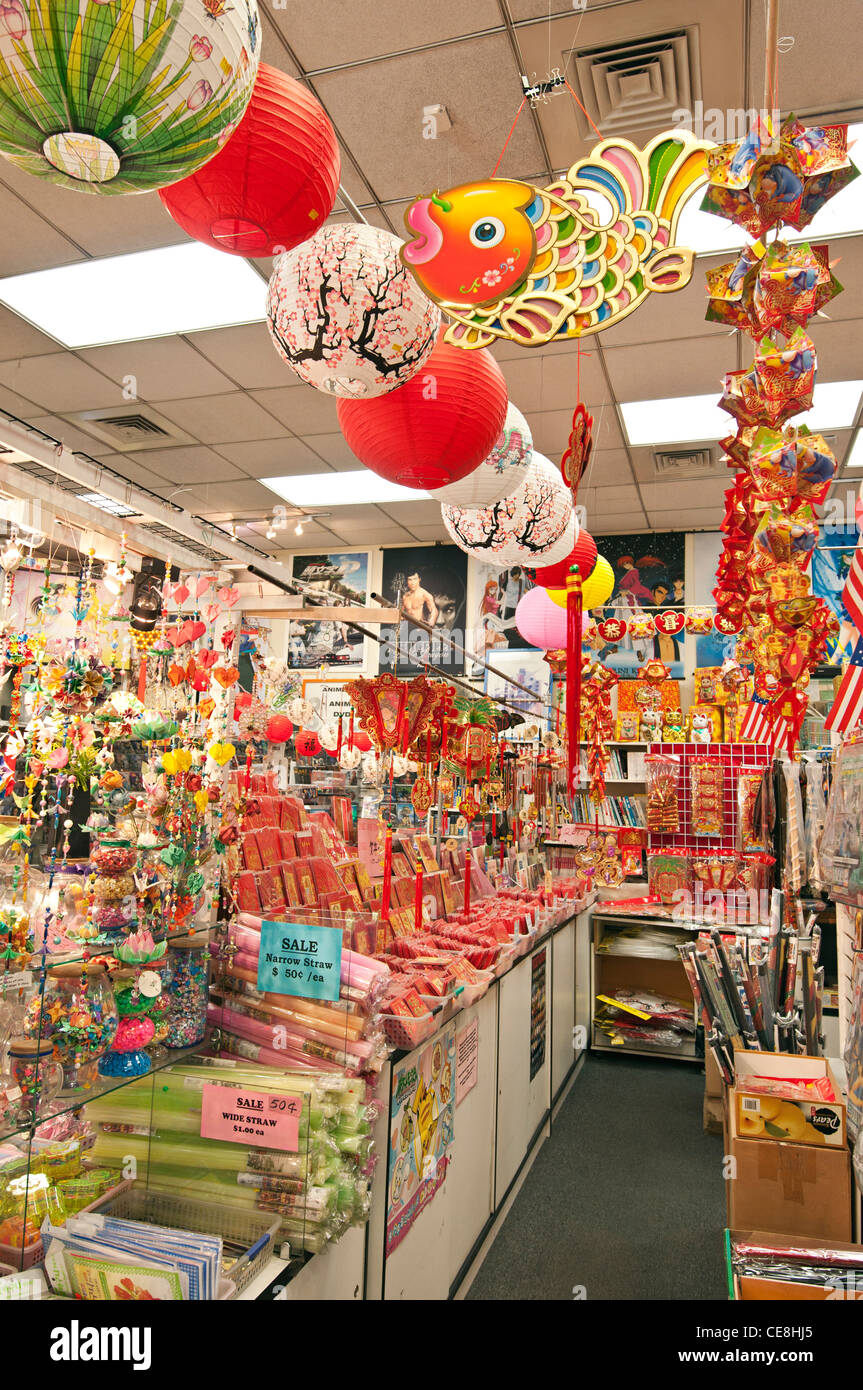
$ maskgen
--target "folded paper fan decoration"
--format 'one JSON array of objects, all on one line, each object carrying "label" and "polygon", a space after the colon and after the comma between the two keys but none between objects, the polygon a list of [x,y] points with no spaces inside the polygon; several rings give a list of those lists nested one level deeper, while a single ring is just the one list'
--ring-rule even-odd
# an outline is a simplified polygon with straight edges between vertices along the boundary
[{"label": "folded paper fan decoration", "polygon": [[369,400],[338,400],[338,418],[344,437],[357,458],[377,474],[399,484],[419,489],[442,487],[467,475],[487,456],[502,430],[508,401],[505,380],[494,358],[486,352],[467,354],[439,340],[421,370],[396,390]]},{"label": "folded paper fan decoration", "polygon": [[427,299],[400,261],[398,239],[389,233],[364,223],[327,226],[278,260],[268,285],[267,322],[276,350],[302,380],[320,390],[344,399],[382,396],[407,383],[434,351],[441,320],[440,310]]},{"label": "folded paper fan decoration", "polygon": [[4,0],[0,8],[0,153],[21,169],[54,183],[81,191],[118,195],[153,190],[183,179],[215,156],[242,116],[250,98],[260,56],[260,23],[256,0],[172,0],[128,0],[110,4],[100,0]]},{"label": "folded paper fan decoration", "polygon": [[491,451],[478,467],[465,477],[447,487],[432,490],[432,496],[440,502],[461,507],[476,507],[489,505],[514,492],[524,480],[532,459],[533,451],[532,435],[528,423],[515,405],[510,401],[501,434]]},{"label": "folded paper fan decoration", "polygon": [[334,204],[340,177],[340,159],[336,135],[324,110],[304,85],[277,69],[261,63],[248,107],[240,122],[220,152],[193,175],[160,192],[161,199],[171,216],[190,236],[217,249],[251,257],[278,255],[300,244],[322,227]]},{"label": "folded paper fan decoration", "polygon": [[[442,506],[442,518],[452,540],[467,553],[499,565],[528,564],[545,555],[563,538],[573,514],[571,495],[563,480],[559,469],[541,454],[535,452],[525,481],[515,493],[488,507],[480,508],[462,508],[446,505]],[[470,361],[473,354],[464,354]],[[568,552],[564,549],[558,560]]]}]

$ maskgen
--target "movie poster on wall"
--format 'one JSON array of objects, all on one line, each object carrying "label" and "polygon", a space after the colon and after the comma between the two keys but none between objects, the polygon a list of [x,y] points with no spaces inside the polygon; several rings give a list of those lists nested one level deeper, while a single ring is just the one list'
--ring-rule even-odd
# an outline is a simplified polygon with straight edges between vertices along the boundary
[{"label": "movie poster on wall", "polygon": [[[494,663],[493,659],[498,652],[534,650],[518,631],[515,621],[515,614],[519,599],[534,586],[523,566],[513,566],[503,569],[471,558],[469,569],[470,609],[466,649],[473,656]],[[481,674],[483,669],[479,662],[472,662],[469,674]]]},{"label": "movie poster on wall", "polygon": [[[362,606],[366,604],[368,591],[369,557],[367,552],[337,552],[293,556],[291,577],[314,588],[318,592],[306,591],[303,596],[305,606],[340,605]],[[359,632],[338,621],[314,621],[288,622],[287,659],[291,669],[314,670],[325,666],[357,671],[364,667],[364,638]]]},{"label": "movie poster on wall", "polygon": [[[812,593],[822,598],[841,624],[850,622],[850,617],[841,599],[860,534],[856,526],[841,526],[830,524],[821,527],[818,545],[812,555]],[[826,661],[838,662],[851,655],[852,641],[843,642],[837,638],[828,643]]]},{"label": "movie poster on wall", "polygon": [[[396,607],[400,603],[404,618],[398,629],[398,660],[395,664],[395,626],[381,627],[380,670],[396,669],[399,676],[418,675],[430,663],[452,674],[461,674],[464,668],[463,648],[465,636],[467,597],[467,555],[453,544],[384,549],[382,559],[382,596],[387,606]],[[432,634],[410,623],[411,617],[435,629]]]},{"label": "movie poster on wall", "polygon": [[[686,602],[685,567],[685,534],[681,532],[657,532],[641,534],[597,537],[599,552],[614,570],[615,585],[611,598],[601,607],[591,610],[591,615],[598,620],[617,618],[628,622],[635,612],[653,613],[657,611],[683,607]],[[599,659],[619,675],[628,678],[636,676],[638,667],[651,657],[659,658],[667,665],[673,678],[684,678],[684,638],[682,633],[676,636],[655,634],[652,638],[633,639],[628,633],[619,644],[604,647],[598,654]]]},{"label": "movie poster on wall", "polygon": [[393,1072],[390,1126],[386,1234],[386,1252],[388,1257],[404,1238],[421,1212],[434,1197],[445,1180],[454,1132],[455,1102],[455,1026],[454,1021],[412,1061],[401,1062]]}]

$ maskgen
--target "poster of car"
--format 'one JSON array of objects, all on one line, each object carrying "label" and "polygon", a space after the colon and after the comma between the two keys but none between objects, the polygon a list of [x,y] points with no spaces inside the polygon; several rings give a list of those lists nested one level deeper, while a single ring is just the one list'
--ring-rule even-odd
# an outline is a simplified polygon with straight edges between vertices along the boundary
[{"label": "poster of car", "polygon": [[[686,600],[685,565],[685,534],[681,532],[655,532],[651,533],[598,537],[599,552],[611,565],[615,578],[614,589],[609,600],[602,606],[591,610],[591,615],[598,620],[616,618],[628,622],[635,613],[684,607]],[[598,654],[599,659],[620,676],[632,677],[646,660],[654,657],[663,661],[669,668],[672,678],[681,679],[684,675],[684,635],[656,634],[648,638],[634,639],[627,633],[620,643],[604,647]]]},{"label": "poster of car", "polygon": [[463,648],[465,635],[467,588],[467,555],[454,545],[421,546],[384,549],[382,564],[382,597],[387,606],[400,607],[404,617],[398,628],[398,651],[396,655],[396,631],[394,627],[382,627],[381,669],[395,669],[400,676],[419,674],[430,663],[451,674],[462,674],[464,666]]},{"label": "poster of car", "polygon": [[387,1202],[386,1252],[389,1257],[408,1233],[413,1223],[439,1190],[445,1179],[454,1133],[455,1103],[455,1025],[453,1021],[412,1061],[405,1061],[395,1068],[392,1081]]},{"label": "poster of car", "polygon": [[[293,556],[291,577],[303,585],[304,606],[366,605],[368,588],[369,556],[367,552],[341,552]],[[363,669],[365,655],[363,635],[346,624],[334,620],[317,622],[305,620],[288,624],[287,653],[288,664],[292,669],[313,670],[324,666],[355,670]]]}]

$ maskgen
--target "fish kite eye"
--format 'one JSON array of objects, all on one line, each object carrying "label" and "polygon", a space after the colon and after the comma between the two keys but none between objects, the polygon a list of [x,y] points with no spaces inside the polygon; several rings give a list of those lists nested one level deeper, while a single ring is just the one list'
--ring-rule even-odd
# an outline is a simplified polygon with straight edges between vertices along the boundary
[{"label": "fish kite eye", "polygon": [[495,246],[501,242],[505,234],[505,227],[502,221],[495,217],[484,217],[475,222],[471,227],[469,233],[469,238],[472,244],[481,249],[486,249]]}]

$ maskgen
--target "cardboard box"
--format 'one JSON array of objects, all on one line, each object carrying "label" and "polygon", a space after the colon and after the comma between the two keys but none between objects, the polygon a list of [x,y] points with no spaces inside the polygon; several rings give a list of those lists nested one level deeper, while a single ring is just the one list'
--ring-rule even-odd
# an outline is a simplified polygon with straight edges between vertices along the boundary
[{"label": "cardboard box", "polygon": [[724,1085],[721,1073],[711,1049],[708,1045],[705,1049],[705,1096],[722,1099],[724,1094]]},{"label": "cardboard box", "polygon": [[[735,1111],[737,1133],[741,1139],[785,1140],[796,1143],[831,1147],[838,1150],[846,1147],[846,1110],[841,1087],[825,1058],[737,1050],[735,1054],[735,1083],[731,1090],[730,1102]],[[782,1091],[781,1082],[783,1077],[829,1082],[836,1100],[795,1100],[793,1090]],[[747,1084],[749,1078],[777,1078],[780,1083],[772,1095],[766,1095],[758,1088]]]},{"label": "cardboard box", "polygon": [[[818,1301],[842,1299],[848,1301],[863,1301],[863,1291],[843,1287],[843,1272],[837,1270],[837,1283],[799,1283],[778,1279],[732,1274],[735,1299],[739,1301]],[[818,1251],[824,1249],[825,1241],[760,1231],[740,1231],[732,1230],[728,1233],[732,1242],[743,1239],[751,1243],[766,1246],[775,1245],[781,1248],[793,1242],[800,1249]],[[863,1247],[844,1242],[831,1241],[828,1248],[840,1252],[849,1252],[859,1257],[863,1251]]]},{"label": "cardboard box", "polygon": [[729,1102],[725,1105],[726,1153],[732,1161],[726,1186],[728,1225],[733,1230],[764,1229],[820,1240],[850,1242],[852,1234],[851,1215],[851,1166],[849,1150],[773,1139],[741,1138],[737,1130],[737,1108],[729,1090]]},{"label": "cardboard box", "polygon": [[705,1133],[719,1135],[723,1135],[723,1115],[724,1103],[722,1097],[705,1094],[703,1105],[703,1128]]}]

